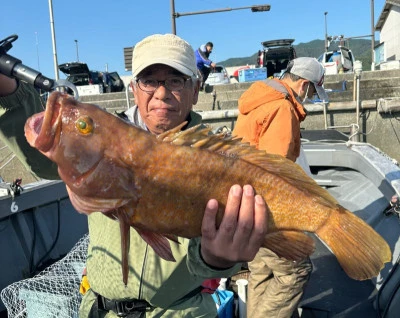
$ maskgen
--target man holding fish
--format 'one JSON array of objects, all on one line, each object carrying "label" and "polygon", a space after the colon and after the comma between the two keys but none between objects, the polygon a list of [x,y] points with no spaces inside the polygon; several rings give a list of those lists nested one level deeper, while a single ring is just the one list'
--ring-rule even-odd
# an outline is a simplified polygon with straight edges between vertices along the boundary
[{"label": "man holding fish", "polygon": [[[90,239],[87,261],[87,278],[90,288],[84,295],[79,317],[215,317],[217,313],[215,303],[210,295],[202,292],[202,282],[210,278],[228,277],[237,272],[241,263],[252,260],[260,247],[266,233],[267,221],[267,207],[262,197],[254,194],[253,187],[234,185],[229,192],[224,215],[220,227],[216,226],[217,201],[212,199],[207,203],[201,227],[202,236],[190,239],[179,238],[170,242],[174,262],[164,260],[158,254],[165,254],[164,241],[159,241],[159,237],[143,231],[139,233],[132,229],[128,229],[130,238],[128,258],[122,274],[121,267],[125,263],[120,244],[124,244],[119,223],[101,213],[93,213],[88,216]],[[123,114],[129,121],[152,134],[158,135],[187,121],[185,129],[201,123],[201,117],[191,110],[197,102],[200,83],[196,75],[197,69],[193,49],[187,42],[173,34],[148,36],[134,47],[132,68],[133,78],[131,84],[136,104]],[[0,122],[1,138],[34,173],[46,179],[59,178],[56,165],[28,145],[23,134],[25,122],[28,117],[44,110],[39,95],[31,86],[0,74]],[[161,219],[164,214],[159,210]]]},{"label": "man holding fish", "polygon": [[[25,100],[29,95],[22,83],[14,83],[14,90],[2,94],[11,96],[0,99],[4,109],[0,119],[5,139],[10,138],[10,145],[22,144],[23,135],[20,131],[24,123],[26,142],[57,164],[58,174],[66,184],[70,200],[76,210],[89,215],[90,241],[86,275],[91,289],[85,294],[80,313],[81,317],[112,317],[130,314],[153,317],[165,316],[206,317],[217,315],[211,296],[200,293],[204,279],[231,275],[236,270],[235,263],[253,259],[260,245],[289,260],[299,261],[314,253],[315,241],[304,232],[315,233],[331,250],[346,273],[353,279],[362,280],[377,276],[385,263],[391,261],[391,251],[387,242],[364,221],[340,205],[328,191],[321,187],[296,164],[280,155],[270,154],[223,134],[209,134],[210,128],[188,127],[197,121],[190,107],[197,102],[198,86],[193,50],[188,43],[173,35],[156,35],[139,42],[133,53],[133,91],[137,105],[127,115],[135,125],[121,119],[93,104],[79,102],[65,94],[54,92],[48,98],[45,111],[39,112],[41,105]],[[21,157],[35,168],[40,168],[41,164],[22,151]]]}]

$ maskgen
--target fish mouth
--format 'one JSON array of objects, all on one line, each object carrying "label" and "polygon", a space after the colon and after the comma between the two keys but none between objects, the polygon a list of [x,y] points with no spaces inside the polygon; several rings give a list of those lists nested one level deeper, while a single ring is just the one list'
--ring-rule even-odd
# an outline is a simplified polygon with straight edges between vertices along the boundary
[{"label": "fish mouth", "polygon": [[[92,167],[85,172],[79,174],[79,176],[75,178],[73,182],[66,182],[70,184],[70,188],[75,191],[76,191],[82,187],[82,185],[90,176],[95,174],[98,169],[101,162],[101,159],[94,163]],[[58,169],[58,172],[62,180],[68,180],[70,179],[69,175],[65,173],[62,169]]]},{"label": "fish mouth", "polygon": [[59,124],[60,108],[60,103],[58,99],[61,95],[59,92],[55,92],[50,96],[46,106],[46,111],[35,114],[27,120],[24,128],[25,132],[25,136],[28,142],[31,146],[36,148],[40,151],[44,153],[49,151],[52,147],[54,143],[56,137]]}]

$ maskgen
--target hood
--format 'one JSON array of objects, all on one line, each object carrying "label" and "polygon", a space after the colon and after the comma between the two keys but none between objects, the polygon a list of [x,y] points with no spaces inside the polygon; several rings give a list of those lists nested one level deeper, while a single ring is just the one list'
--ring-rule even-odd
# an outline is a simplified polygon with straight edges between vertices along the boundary
[{"label": "hood", "polygon": [[58,66],[61,72],[62,71],[64,74],[69,75],[81,74],[85,74],[89,73],[89,69],[86,63],[76,62],[70,62],[72,63],[67,63],[61,64]]},{"label": "hood", "polygon": [[238,102],[238,106],[240,113],[245,115],[257,108],[261,106],[268,107],[267,103],[268,104],[275,107],[276,106],[269,103],[284,99],[286,95],[293,102],[295,110],[298,114],[301,121],[305,119],[306,115],[305,109],[301,103],[297,101],[293,93],[293,91],[288,85],[283,82],[276,79],[272,79],[274,80],[269,80],[273,85],[275,81],[278,86],[283,85],[282,89],[285,89],[285,93],[276,89],[277,88],[272,87],[263,81],[258,81],[251,85],[249,89],[244,93],[243,93]]}]

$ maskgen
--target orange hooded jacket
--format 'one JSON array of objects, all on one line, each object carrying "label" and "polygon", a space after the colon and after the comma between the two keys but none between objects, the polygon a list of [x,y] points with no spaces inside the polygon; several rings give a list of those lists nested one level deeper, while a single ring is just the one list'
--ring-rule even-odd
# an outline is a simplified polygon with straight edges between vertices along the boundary
[{"label": "orange hooded jacket", "polygon": [[249,142],[261,150],[265,150],[269,153],[278,154],[283,156],[293,161],[300,155],[300,122],[304,120],[306,116],[305,110],[302,104],[296,100],[292,89],[285,83],[276,79],[272,80],[254,82],[248,90],[242,94],[238,102],[239,106],[239,115],[233,133],[234,136],[238,136],[243,138],[243,142]]}]

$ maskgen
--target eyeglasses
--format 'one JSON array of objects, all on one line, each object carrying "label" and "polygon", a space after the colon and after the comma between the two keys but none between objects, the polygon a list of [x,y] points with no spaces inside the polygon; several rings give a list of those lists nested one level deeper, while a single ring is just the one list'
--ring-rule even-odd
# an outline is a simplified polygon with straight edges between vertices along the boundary
[{"label": "eyeglasses", "polygon": [[190,77],[186,78],[177,76],[173,76],[166,79],[162,81],[160,81],[150,77],[142,77],[136,80],[136,81],[138,85],[141,90],[150,93],[154,93],[161,84],[165,86],[168,90],[177,92],[182,90],[185,86],[186,82],[192,78]]}]

